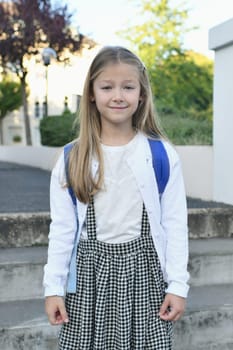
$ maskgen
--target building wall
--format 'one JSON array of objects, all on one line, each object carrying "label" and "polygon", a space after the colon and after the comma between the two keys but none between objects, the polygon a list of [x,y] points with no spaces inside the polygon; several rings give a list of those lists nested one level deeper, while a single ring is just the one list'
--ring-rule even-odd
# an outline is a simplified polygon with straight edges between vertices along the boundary
[{"label": "building wall", "polygon": [[214,155],[213,168],[213,196],[214,200],[223,202],[233,204],[233,136],[233,53],[233,18],[211,29],[209,33],[209,47],[215,51],[214,87],[214,138],[213,136],[214,144],[213,151]]},{"label": "building wall", "polygon": [[[82,93],[82,88],[87,71],[92,60],[100,48],[100,45],[90,50],[84,48],[81,54],[72,56],[69,64],[58,63],[53,59],[47,69],[48,115],[60,115],[64,110],[65,97],[67,97],[68,108],[74,113],[77,109],[77,99]],[[40,145],[40,140],[39,125],[40,121],[43,116],[43,104],[45,100],[46,90],[46,68],[43,64],[42,55],[39,55],[32,58],[28,64],[28,72],[27,81],[29,89],[28,106],[31,125],[32,141],[33,145],[38,146]],[[19,145],[26,145],[23,113],[23,108],[10,114],[3,120],[3,132],[4,134],[3,145],[13,145],[17,144],[13,140],[14,136],[18,135],[21,136],[21,142],[17,143]]]}]

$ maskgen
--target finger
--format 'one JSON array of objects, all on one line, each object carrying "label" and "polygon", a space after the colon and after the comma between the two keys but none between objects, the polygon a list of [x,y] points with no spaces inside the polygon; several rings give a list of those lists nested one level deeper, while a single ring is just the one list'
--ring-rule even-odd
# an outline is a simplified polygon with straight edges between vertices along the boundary
[{"label": "finger", "polygon": [[160,308],[159,315],[160,317],[167,314],[168,313],[169,301],[165,299]]},{"label": "finger", "polygon": [[176,321],[180,319],[183,313],[175,309],[171,309],[171,311],[169,311],[165,314],[161,316],[161,320],[162,319],[166,321]]},{"label": "finger", "polygon": [[56,313],[47,313],[48,319],[51,325],[56,325],[57,323],[57,318]]},{"label": "finger", "polygon": [[66,309],[64,303],[63,303],[59,306],[60,320],[61,322],[68,323],[69,321],[68,315],[66,311]]},{"label": "finger", "polygon": [[169,311],[167,315],[165,315],[167,321],[174,321],[179,314],[177,311],[178,310],[172,309],[171,309],[170,313]]}]

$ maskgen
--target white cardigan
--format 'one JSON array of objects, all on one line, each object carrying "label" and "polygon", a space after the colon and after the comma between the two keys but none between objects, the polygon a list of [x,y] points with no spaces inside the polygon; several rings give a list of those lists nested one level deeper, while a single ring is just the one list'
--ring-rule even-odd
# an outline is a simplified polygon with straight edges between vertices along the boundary
[{"label": "white cardigan", "polygon": [[[182,171],[179,158],[175,150],[168,142],[163,142],[168,155],[170,166],[170,177],[161,199],[159,197],[157,184],[152,163],[152,156],[149,144],[147,138],[141,133],[139,140],[140,144],[136,151],[128,157],[128,161],[140,190],[148,215],[154,244],[161,264],[164,278],[168,285],[166,292],[187,298],[189,287],[187,283],[189,278],[189,274],[187,270],[188,256],[188,240],[187,217],[186,199]],[[77,206],[75,210],[70,196],[66,187],[63,186],[65,170],[64,169],[64,157],[63,153],[58,160],[56,165],[52,172],[50,190],[51,222],[49,236],[48,259],[44,269],[44,278],[43,283],[45,290],[45,296],[58,295],[63,296],[66,292],[75,292],[76,288],[76,271],[75,260],[77,247],[82,229],[85,220],[87,205],[77,200]],[[93,174],[95,174],[98,168],[98,162],[93,159],[92,166]]]}]

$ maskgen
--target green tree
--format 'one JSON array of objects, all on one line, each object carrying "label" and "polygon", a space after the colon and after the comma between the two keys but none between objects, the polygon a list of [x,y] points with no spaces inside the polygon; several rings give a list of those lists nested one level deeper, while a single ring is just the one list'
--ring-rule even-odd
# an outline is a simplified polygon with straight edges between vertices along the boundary
[{"label": "green tree", "polygon": [[182,116],[188,115],[206,119],[212,119],[212,97],[213,75],[213,61],[202,55],[192,52],[187,52],[181,55],[176,55],[170,56],[154,69],[150,69],[152,83],[152,87],[157,103],[157,107],[160,112],[177,114],[178,112]]},{"label": "green tree", "polygon": [[71,16],[66,5],[61,6],[56,8],[52,8],[50,0],[13,0],[0,2],[0,62],[5,69],[9,69],[16,73],[21,83],[24,112],[24,116],[26,135],[26,140],[29,145],[32,143],[26,91],[27,89],[27,76],[28,72],[27,63],[30,58],[34,55],[38,55],[42,48],[49,46],[55,50],[57,55],[58,59],[63,60],[64,49],[68,49],[71,52],[77,52],[81,47],[84,37],[83,35],[71,30]]},{"label": "green tree", "polygon": [[138,0],[139,9],[138,18],[134,18],[134,23],[139,23],[128,28],[120,33],[130,43],[132,48],[140,57],[145,64],[149,71],[153,90],[158,110],[167,113],[178,113],[184,116],[188,113],[202,117],[212,118],[212,87],[213,63],[203,56],[193,52],[189,52],[183,48],[183,36],[185,32],[196,29],[186,27],[186,21],[188,18],[188,10],[182,5],[173,8],[170,0]]},{"label": "green tree", "polygon": [[147,67],[153,68],[166,58],[175,53],[182,51],[182,34],[190,29],[186,28],[185,21],[188,17],[188,9],[182,9],[181,6],[176,8],[172,8],[170,0],[142,0],[134,3],[138,3],[138,16],[134,17],[134,23],[139,23],[131,26],[125,30],[120,32],[119,34],[131,43],[133,49],[141,58]]},{"label": "green tree", "polygon": [[0,81],[0,131],[1,143],[3,143],[3,120],[7,114],[8,113],[14,110],[17,110],[22,104],[22,100],[21,87],[19,83],[10,80],[6,78],[5,77],[1,83]]}]

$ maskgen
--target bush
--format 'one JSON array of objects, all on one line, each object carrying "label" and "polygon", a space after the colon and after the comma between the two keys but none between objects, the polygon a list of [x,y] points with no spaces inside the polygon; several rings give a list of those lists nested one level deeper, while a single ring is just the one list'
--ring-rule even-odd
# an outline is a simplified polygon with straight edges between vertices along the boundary
[{"label": "bush", "polygon": [[20,135],[14,135],[12,139],[14,141],[12,142],[18,143],[22,141],[22,139]]},{"label": "bush", "polygon": [[76,137],[78,130],[78,126],[74,127],[75,115],[70,113],[66,113],[60,116],[50,116],[41,120],[40,125],[41,141],[42,145],[58,147],[56,146],[63,146],[67,143],[71,141]]},{"label": "bush", "polygon": [[205,119],[200,118],[200,116],[194,117],[190,116],[182,117],[172,114],[174,115],[163,115],[159,117],[161,122],[162,128],[167,136],[174,144],[179,145],[212,145],[212,121]]}]

